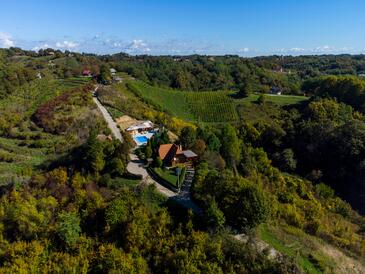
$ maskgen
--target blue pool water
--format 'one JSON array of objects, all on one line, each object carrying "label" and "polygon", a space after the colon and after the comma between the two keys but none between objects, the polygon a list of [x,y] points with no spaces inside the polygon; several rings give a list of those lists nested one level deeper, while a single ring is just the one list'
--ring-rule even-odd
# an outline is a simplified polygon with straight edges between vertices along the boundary
[{"label": "blue pool water", "polygon": [[148,139],[146,136],[136,136],[135,139],[137,142],[142,143],[147,143]]}]

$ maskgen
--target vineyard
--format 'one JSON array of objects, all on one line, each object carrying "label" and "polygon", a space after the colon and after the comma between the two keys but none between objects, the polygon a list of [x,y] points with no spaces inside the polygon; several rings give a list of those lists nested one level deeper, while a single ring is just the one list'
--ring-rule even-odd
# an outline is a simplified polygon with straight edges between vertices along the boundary
[{"label": "vineyard", "polygon": [[[249,109],[258,107],[256,104],[259,94],[252,94],[245,98],[239,99],[235,99],[231,96],[235,93],[230,92],[220,91],[192,92],[156,87],[151,86],[141,81],[128,81],[127,85],[130,91],[140,98],[146,103],[153,106],[157,109],[168,113],[172,115],[188,121],[210,122],[232,122],[236,121],[245,113],[244,117],[246,117],[246,112],[250,113]],[[282,106],[286,105],[297,104],[309,98],[302,96],[280,95],[266,95],[266,100],[276,105]]]},{"label": "vineyard", "polygon": [[187,92],[170,89],[165,89],[157,87],[153,87],[139,81],[129,82],[128,86],[138,97],[142,98],[145,102],[150,104],[180,118],[190,121],[213,122],[217,122],[234,121],[238,119],[237,113],[235,109],[235,105],[233,99],[225,92]]},{"label": "vineyard", "polygon": [[132,81],[127,83],[130,90],[148,104],[155,106],[158,109],[166,112],[178,117],[192,122],[195,118],[190,111],[188,107],[186,97],[184,92],[176,90],[169,89],[165,89],[151,86],[139,81]]},{"label": "vineyard", "polygon": [[237,112],[236,112],[234,100],[225,92],[186,92],[185,95],[187,101],[188,107],[198,121],[209,122],[217,122],[236,121],[238,118]]}]

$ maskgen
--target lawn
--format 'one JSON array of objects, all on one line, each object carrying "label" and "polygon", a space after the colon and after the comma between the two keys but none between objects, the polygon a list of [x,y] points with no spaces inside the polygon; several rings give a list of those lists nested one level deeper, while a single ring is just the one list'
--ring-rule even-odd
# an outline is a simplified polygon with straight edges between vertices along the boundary
[{"label": "lawn", "polygon": [[[288,105],[297,104],[304,101],[308,100],[308,97],[303,96],[287,95],[279,95],[265,94],[267,102],[271,102],[281,106]],[[239,99],[236,101],[243,102],[249,102],[253,103],[256,102],[260,95],[261,94],[252,94],[247,97],[248,98]]]},{"label": "lawn", "polygon": [[122,187],[128,187],[132,188],[138,185],[141,181],[142,180],[136,179],[132,179],[121,177],[116,177],[118,178],[111,179],[111,180],[108,185],[108,187],[116,189]]},{"label": "lawn", "polygon": [[178,177],[176,176],[175,171],[174,169],[169,169],[157,168],[153,168],[153,170],[156,174],[169,183],[175,187],[178,187],[177,182]]}]

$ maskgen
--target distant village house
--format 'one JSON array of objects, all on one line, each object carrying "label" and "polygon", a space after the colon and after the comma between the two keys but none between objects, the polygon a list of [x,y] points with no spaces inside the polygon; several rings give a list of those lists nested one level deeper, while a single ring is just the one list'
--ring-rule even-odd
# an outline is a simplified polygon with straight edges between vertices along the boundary
[{"label": "distant village house", "polygon": [[113,68],[112,69],[111,67],[110,72],[113,77],[116,73],[116,70]]},{"label": "distant village house", "polygon": [[91,71],[88,69],[84,69],[82,73],[82,74],[84,77],[88,77],[92,76]]}]

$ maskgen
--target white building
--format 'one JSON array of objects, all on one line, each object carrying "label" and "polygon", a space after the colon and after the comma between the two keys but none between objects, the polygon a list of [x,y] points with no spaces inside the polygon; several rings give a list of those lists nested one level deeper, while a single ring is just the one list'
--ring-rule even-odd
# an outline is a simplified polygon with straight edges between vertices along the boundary
[{"label": "white building", "polygon": [[136,133],[140,133],[147,132],[153,130],[153,123],[151,121],[147,120],[148,121],[143,121],[137,124],[131,126],[126,129],[126,131],[133,135],[138,134]]}]

